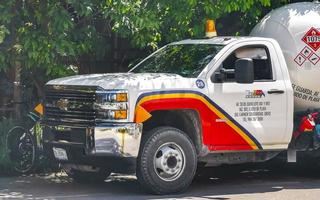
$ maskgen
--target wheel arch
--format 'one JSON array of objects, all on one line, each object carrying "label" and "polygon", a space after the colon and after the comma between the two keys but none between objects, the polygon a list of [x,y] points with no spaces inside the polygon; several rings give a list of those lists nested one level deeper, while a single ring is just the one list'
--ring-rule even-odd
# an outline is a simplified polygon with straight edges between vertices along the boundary
[{"label": "wheel arch", "polygon": [[162,126],[168,126],[176,128],[186,133],[190,138],[194,144],[198,155],[202,152],[203,145],[202,144],[203,139],[202,132],[202,128],[200,118],[198,111],[190,109],[178,109],[176,110],[157,110],[150,112],[151,116],[148,120],[143,123],[143,132],[146,133],[152,129]]}]

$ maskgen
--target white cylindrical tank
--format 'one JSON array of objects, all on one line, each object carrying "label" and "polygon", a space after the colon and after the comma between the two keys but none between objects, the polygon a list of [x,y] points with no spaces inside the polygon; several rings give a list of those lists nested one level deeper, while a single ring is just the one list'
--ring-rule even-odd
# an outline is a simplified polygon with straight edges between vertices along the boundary
[{"label": "white cylindrical tank", "polygon": [[264,17],[261,21],[253,30],[250,35],[253,36],[273,38],[279,42],[285,57],[289,71],[295,94],[295,111],[303,111],[314,108],[320,108],[320,3],[316,2],[305,2],[286,5],[273,11]]}]

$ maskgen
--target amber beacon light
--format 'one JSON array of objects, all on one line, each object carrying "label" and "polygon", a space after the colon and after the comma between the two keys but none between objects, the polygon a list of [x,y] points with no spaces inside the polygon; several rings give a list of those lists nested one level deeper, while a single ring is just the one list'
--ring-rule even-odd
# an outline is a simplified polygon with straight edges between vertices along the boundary
[{"label": "amber beacon light", "polygon": [[215,24],[214,20],[207,20],[206,23],[206,31],[205,36],[208,38],[215,37],[217,36],[216,27],[215,29]]}]

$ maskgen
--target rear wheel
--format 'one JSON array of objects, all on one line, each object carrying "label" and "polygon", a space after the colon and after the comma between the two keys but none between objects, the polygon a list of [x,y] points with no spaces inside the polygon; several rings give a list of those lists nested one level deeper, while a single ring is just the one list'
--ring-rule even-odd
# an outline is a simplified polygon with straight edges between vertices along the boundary
[{"label": "rear wheel", "polygon": [[180,192],[188,188],[192,181],[196,171],[197,163],[197,159],[195,147],[189,137],[183,132],[175,128],[169,127],[161,127],[151,130],[148,134],[144,136],[139,155],[137,165],[137,177],[142,186],[152,193],[155,194],[167,194]]}]

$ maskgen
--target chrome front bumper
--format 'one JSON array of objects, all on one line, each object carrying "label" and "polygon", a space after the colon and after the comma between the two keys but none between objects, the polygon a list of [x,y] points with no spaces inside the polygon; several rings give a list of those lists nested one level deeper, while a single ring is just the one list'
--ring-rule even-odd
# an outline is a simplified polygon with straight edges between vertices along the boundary
[{"label": "chrome front bumper", "polygon": [[53,146],[54,147],[61,147],[67,149],[71,152],[78,148],[84,149],[85,155],[92,156],[99,156],[122,157],[131,157],[135,158],[138,156],[142,132],[142,124],[132,123],[125,123],[113,124],[103,124],[92,127],[81,127],[61,125],[43,125],[44,134],[43,140],[45,145],[49,145],[51,150]]},{"label": "chrome front bumper", "polygon": [[91,154],[100,155],[113,155],[123,157],[137,157],[139,152],[142,130],[142,124],[129,123],[127,124],[116,125],[106,126],[98,126],[93,128],[94,134],[94,145],[92,149]]}]

